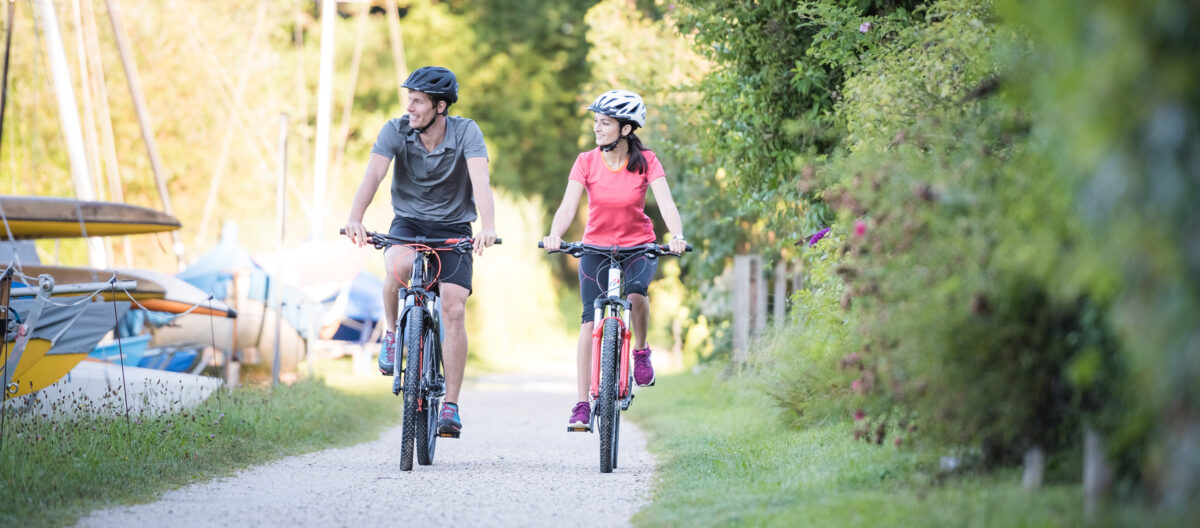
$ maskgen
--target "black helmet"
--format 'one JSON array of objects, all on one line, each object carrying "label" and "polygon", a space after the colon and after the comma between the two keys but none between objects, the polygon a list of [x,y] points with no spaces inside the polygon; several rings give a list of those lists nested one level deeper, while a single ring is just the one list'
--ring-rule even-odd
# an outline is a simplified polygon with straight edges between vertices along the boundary
[{"label": "black helmet", "polygon": [[455,103],[458,98],[458,85],[454,73],[447,68],[432,66],[425,66],[413,71],[402,86],[409,89],[422,92],[434,97],[444,99],[451,103]]}]

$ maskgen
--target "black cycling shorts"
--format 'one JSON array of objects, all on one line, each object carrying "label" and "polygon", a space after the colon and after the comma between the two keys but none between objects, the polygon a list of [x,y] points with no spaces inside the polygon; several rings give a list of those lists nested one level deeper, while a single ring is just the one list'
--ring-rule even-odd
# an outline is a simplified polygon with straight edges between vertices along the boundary
[{"label": "black cycling shorts", "polygon": [[[606,256],[593,254],[585,254],[580,257],[579,273],[582,308],[582,323],[593,322],[595,314],[594,300],[601,297],[607,286],[610,258]],[[640,252],[619,257],[624,281],[624,291],[626,295],[634,294],[647,295],[647,288],[655,276],[658,260],[650,258]]]},{"label": "black cycling shorts", "polygon": [[[439,238],[445,239],[454,238],[468,238],[472,236],[471,224],[467,222],[457,223],[447,223],[420,220],[397,216],[393,220],[388,233],[393,236]],[[461,286],[470,292],[472,288],[473,260],[473,253],[469,251],[464,252],[452,251],[437,251],[436,256],[431,261],[438,283],[444,282]],[[393,251],[405,251],[405,248],[398,248]],[[402,282],[407,282],[408,277],[402,277]]]}]

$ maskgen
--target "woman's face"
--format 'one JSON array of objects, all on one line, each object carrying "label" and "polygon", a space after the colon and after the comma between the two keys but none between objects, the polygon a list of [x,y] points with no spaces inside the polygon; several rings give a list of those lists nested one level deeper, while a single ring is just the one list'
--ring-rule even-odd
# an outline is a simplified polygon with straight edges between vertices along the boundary
[{"label": "woman's face", "polygon": [[410,118],[409,124],[414,128],[420,128],[428,125],[434,120],[437,114],[436,109],[437,105],[429,95],[421,91],[409,90],[410,102],[407,109],[408,114]]},{"label": "woman's face", "polygon": [[596,113],[594,117],[594,133],[596,137],[596,145],[605,145],[610,144],[616,141],[621,137],[620,124],[614,117]]}]

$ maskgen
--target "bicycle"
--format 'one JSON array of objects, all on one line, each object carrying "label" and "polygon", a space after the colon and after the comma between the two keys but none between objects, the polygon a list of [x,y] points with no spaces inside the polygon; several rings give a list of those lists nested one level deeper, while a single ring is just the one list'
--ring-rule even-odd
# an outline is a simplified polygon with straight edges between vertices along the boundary
[{"label": "bicycle", "polygon": [[446,389],[442,361],[442,344],[441,299],[434,286],[440,273],[440,260],[437,256],[437,251],[455,251],[464,252],[473,250],[474,238],[434,239],[423,237],[402,237],[379,233],[367,232],[367,241],[377,249],[385,249],[392,246],[405,246],[415,252],[415,256],[408,284],[402,287],[399,294],[400,308],[396,322],[397,336],[394,353],[395,363],[393,370],[393,394],[404,396],[400,468],[404,471],[411,471],[415,446],[416,461],[421,465],[432,465],[438,437],[458,438],[458,433],[438,434],[437,429],[437,414]]},{"label": "bicycle", "polygon": [[[594,254],[608,257],[609,264],[606,288],[593,303],[596,323],[593,330],[592,364],[589,394],[592,414],[588,427],[577,430],[595,432],[597,423],[600,436],[600,472],[609,473],[617,467],[619,437],[620,413],[628,409],[633,398],[633,373],[630,367],[631,320],[631,303],[626,298],[621,267],[622,260],[641,255],[651,258],[680,255],[669,251],[668,245],[653,243],[636,246],[602,246],[573,242],[563,242],[559,249],[552,249],[550,253],[565,253],[579,259],[583,254]],[[688,245],[685,251],[692,252],[692,246]],[[538,247],[543,249],[543,243],[539,242]]]}]

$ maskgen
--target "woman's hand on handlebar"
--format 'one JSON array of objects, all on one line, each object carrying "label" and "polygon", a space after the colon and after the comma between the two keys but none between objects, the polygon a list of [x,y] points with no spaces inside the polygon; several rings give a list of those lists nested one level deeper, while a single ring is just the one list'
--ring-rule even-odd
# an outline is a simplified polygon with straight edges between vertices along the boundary
[{"label": "woman's hand on handlebar", "polygon": [[678,255],[682,255],[686,250],[688,245],[686,239],[681,237],[677,237],[669,241],[667,245],[668,245],[670,252]]},{"label": "woman's hand on handlebar", "polygon": [[357,222],[352,221],[348,221],[342,231],[350,240],[358,246],[362,247],[370,244],[367,230],[361,221]]},{"label": "woman's hand on handlebar", "polygon": [[562,244],[562,240],[560,236],[549,235],[544,237],[542,243],[542,247],[549,253],[560,248]]}]

